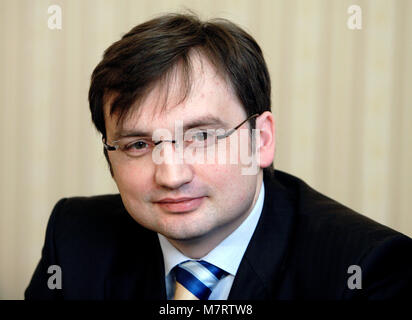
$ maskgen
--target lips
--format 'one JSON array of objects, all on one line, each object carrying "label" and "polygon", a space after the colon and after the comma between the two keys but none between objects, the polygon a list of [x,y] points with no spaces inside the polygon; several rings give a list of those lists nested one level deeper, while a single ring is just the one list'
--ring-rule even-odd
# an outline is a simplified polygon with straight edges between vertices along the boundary
[{"label": "lips", "polygon": [[205,197],[199,197],[193,198],[187,197],[184,197],[180,198],[164,198],[154,203],[163,209],[163,210],[171,212],[186,212],[193,211],[200,207],[203,202]]}]

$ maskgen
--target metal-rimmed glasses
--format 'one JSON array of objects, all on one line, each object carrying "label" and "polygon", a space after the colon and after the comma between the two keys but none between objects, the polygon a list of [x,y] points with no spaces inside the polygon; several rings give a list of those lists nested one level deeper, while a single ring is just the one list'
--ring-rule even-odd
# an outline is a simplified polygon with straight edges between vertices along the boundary
[{"label": "metal-rimmed glasses", "polygon": [[[210,147],[217,143],[217,141],[228,137],[241,127],[245,123],[250,120],[259,116],[259,114],[254,114],[235,127],[226,131],[224,134],[218,134],[219,130],[211,129],[190,129],[185,132],[183,143],[184,148],[188,148],[201,149]],[[154,141],[150,138],[142,137],[127,137],[114,141],[112,145],[107,144],[103,136],[102,140],[104,147],[107,151],[112,151],[119,150],[132,157],[139,157],[154,149],[158,145],[163,142],[170,142],[175,144],[180,140],[169,140],[165,139]]]}]

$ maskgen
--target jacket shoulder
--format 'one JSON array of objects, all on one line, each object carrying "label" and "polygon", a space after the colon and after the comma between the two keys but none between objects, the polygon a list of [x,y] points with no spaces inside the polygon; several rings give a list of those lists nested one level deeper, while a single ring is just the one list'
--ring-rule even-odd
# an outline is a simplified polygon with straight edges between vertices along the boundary
[{"label": "jacket shoulder", "polygon": [[[405,255],[412,252],[412,239],[401,233],[371,219],[324,195],[312,188],[301,180],[286,173],[276,171],[276,178],[277,190],[283,193],[294,208],[294,226],[286,259],[290,271],[287,276],[303,297],[307,294],[306,298],[332,298],[352,297],[361,293],[365,296],[381,298],[392,295],[400,294],[401,290],[391,293],[392,287],[386,283],[390,277],[393,281],[393,287],[402,282],[410,289],[412,276],[412,258],[405,259]],[[358,292],[349,289],[347,283],[351,266],[359,266],[363,273],[364,281],[364,290]],[[385,283],[380,290],[377,283]]]},{"label": "jacket shoulder", "polygon": [[[103,299],[106,291],[106,282],[112,273],[129,268],[139,268],[138,260],[144,258],[157,244],[157,234],[139,225],[124,208],[119,194],[88,197],[82,197],[64,198],[57,202],[48,221],[45,240],[40,261],[25,292],[25,299]],[[63,290],[49,290],[48,285],[48,268],[54,264],[60,267],[63,277]]]},{"label": "jacket shoulder", "polygon": [[126,235],[129,231],[135,236],[146,230],[135,221],[126,210],[119,194],[109,194],[86,197],[74,197],[61,199],[55,206],[52,213],[48,224],[54,226],[56,242],[68,240],[71,244],[77,238],[87,240],[101,238],[104,242],[108,242],[112,237],[117,239],[122,235]]},{"label": "jacket shoulder", "polygon": [[361,214],[331,198],[315,190],[303,181],[293,176],[277,170],[276,177],[290,201],[294,202],[296,228],[300,231],[299,234],[304,235],[304,238],[310,238],[317,239],[320,244],[325,244],[325,238],[339,242],[346,246],[351,250],[357,250],[368,249],[368,247],[387,238],[403,235],[401,233],[372,219]]}]

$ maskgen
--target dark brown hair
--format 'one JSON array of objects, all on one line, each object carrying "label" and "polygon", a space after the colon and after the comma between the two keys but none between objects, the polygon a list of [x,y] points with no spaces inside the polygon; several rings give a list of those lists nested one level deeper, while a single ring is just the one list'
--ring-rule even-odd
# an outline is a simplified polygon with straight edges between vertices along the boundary
[{"label": "dark brown hair", "polygon": [[[119,120],[126,116],[132,105],[144,97],[159,82],[167,84],[172,79],[171,75],[178,69],[183,78],[182,99],[190,92],[192,71],[190,55],[194,50],[200,53],[210,61],[230,86],[246,111],[247,116],[271,110],[271,87],[269,74],[260,47],[252,37],[242,29],[233,23],[225,19],[215,19],[203,22],[194,14],[166,14],[138,25],[133,28],[118,41],[112,44],[104,53],[102,60],[93,71],[89,93],[89,102],[93,122],[99,132],[106,138],[103,105],[110,95],[115,94],[110,107],[110,114],[119,113]],[[272,166],[264,170],[266,174],[271,174],[273,170]],[[254,118],[251,122],[251,129],[255,126]],[[106,150],[104,150],[106,158],[111,166]]]}]

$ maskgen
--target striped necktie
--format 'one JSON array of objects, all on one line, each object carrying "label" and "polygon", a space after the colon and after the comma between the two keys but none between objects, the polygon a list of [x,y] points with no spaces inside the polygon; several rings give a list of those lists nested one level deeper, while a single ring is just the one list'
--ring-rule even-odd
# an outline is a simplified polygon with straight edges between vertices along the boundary
[{"label": "striped necktie", "polygon": [[212,291],[220,279],[227,275],[225,271],[203,260],[197,261],[193,260],[189,260],[177,265],[174,269],[176,280],[176,288],[173,300],[207,300],[209,297]]}]

